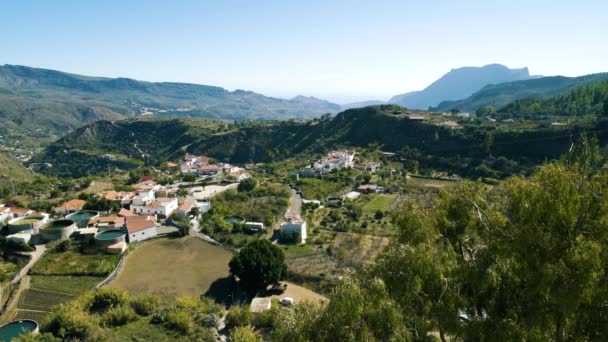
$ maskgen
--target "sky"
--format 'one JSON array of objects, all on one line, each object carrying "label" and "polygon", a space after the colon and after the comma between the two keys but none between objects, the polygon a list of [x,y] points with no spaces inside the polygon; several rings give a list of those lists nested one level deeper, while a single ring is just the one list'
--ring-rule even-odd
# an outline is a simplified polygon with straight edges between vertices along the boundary
[{"label": "sky", "polygon": [[14,64],[53,69],[92,76],[127,77],[149,81],[177,81],[220,86],[230,90],[245,89],[271,96],[289,98],[300,94],[318,97],[341,103],[375,99],[386,100],[393,95],[423,88],[453,68],[500,63],[512,68],[529,67],[531,74],[573,76],[608,71],[608,0],[460,0],[395,1],[389,0],[362,1],[320,0],[291,1],[241,0],[85,0],[4,0],[0,6],[0,64]]}]

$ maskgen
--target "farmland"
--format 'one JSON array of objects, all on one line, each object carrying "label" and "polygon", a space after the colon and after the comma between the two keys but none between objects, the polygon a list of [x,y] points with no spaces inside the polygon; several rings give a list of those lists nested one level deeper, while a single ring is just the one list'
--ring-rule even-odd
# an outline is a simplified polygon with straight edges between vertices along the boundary
[{"label": "farmland", "polygon": [[374,212],[378,210],[383,211],[388,211],[395,200],[396,199],[396,195],[377,195],[372,197],[370,201],[363,205],[362,210],[365,212]]},{"label": "farmland", "polygon": [[35,265],[32,270],[32,274],[47,275],[77,275],[104,276],[110,273],[114,268],[118,262],[119,256],[102,253],[84,254],[79,251],[75,248],[61,252],[54,248],[40,259]]},{"label": "farmland", "polygon": [[156,294],[167,300],[173,300],[176,296],[185,295],[192,295],[197,296],[207,291],[216,280],[228,277],[228,262],[233,254],[221,248],[207,243],[197,238],[189,238],[156,240],[141,245],[128,255],[125,265],[116,279],[108,285],[111,287],[122,288],[132,293],[149,293]]}]

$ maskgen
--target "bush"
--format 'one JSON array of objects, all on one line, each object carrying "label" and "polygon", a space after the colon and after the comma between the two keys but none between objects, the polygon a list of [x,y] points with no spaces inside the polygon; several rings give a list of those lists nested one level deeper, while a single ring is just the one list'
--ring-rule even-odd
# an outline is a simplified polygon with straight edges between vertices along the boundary
[{"label": "bush", "polygon": [[148,316],[152,314],[159,308],[160,304],[160,298],[155,295],[142,295],[131,299],[130,304],[136,313],[141,316]]},{"label": "bush", "polygon": [[238,327],[233,330],[230,334],[229,341],[232,342],[263,342],[263,337],[250,326],[245,326],[243,327]]},{"label": "bush", "polygon": [[253,319],[253,315],[248,307],[234,306],[228,310],[225,321],[227,329],[231,329],[237,327],[241,327],[245,326],[250,325]]},{"label": "bush", "polygon": [[98,320],[93,316],[89,315],[81,309],[77,303],[71,303],[66,305],[61,305],[51,313],[43,329],[65,340],[76,340],[99,341],[103,339],[103,331],[98,325]]},{"label": "bush", "polygon": [[102,321],[105,326],[112,327],[120,326],[134,321],[138,319],[137,315],[133,308],[129,306],[119,306],[110,308],[102,317]]},{"label": "bush", "polygon": [[122,305],[127,303],[129,298],[128,293],[124,290],[120,289],[104,288],[94,290],[90,304],[90,311],[104,311],[110,308]]},{"label": "bush", "polygon": [[192,331],[193,323],[193,317],[188,311],[179,310],[168,313],[167,317],[166,322],[167,327],[183,334],[188,334]]}]

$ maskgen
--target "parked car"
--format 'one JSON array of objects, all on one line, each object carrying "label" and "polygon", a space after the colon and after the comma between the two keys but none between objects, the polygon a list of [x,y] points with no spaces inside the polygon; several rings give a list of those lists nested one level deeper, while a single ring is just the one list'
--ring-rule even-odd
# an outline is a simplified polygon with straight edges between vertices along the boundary
[{"label": "parked car", "polygon": [[294,302],[293,298],[289,297],[285,297],[279,300],[282,305],[288,306],[293,304]]}]

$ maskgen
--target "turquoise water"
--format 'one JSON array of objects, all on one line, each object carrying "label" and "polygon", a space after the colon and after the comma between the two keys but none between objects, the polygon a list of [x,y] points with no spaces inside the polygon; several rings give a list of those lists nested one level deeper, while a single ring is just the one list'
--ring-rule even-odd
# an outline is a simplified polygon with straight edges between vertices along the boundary
[{"label": "turquoise water", "polygon": [[20,335],[28,333],[34,331],[38,326],[36,322],[28,320],[22,320],[24,321],[12,322],[1,327],[0,328],[0,341],[10,341]]},{"label": "turquoise water", "polygon": [[96,239],[101,240],[111,240],[122,236],[125,234],[121,231],[110,230],[112,231],[107,231],[103,232],[96,236]]},{"label": "turquoise water", "polygon": [[229,223],[232,224],[239,223],[243,221],[243,219],[239,217],[225,217],[224,220]]},{"label": "turquoise water", "polygon": [[69,217],[70,220],[78,221],[87,219],[87,220],[97,215],[93,213],[77,213],[76,215],[72,216]]}]

